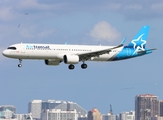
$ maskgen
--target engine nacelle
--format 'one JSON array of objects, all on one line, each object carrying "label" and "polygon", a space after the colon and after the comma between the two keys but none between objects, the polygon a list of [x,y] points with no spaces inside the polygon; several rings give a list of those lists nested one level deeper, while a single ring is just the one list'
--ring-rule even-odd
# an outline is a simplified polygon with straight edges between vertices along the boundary
[{"label": "engine nacelle", "polygon": [[51,65],[55,66],[59,65],[61,61],[57,60],[45,60],[45,64],[47,65]]},{"label": "engine nacelle", "polygon": [[65,64],[77,64],[79,61],[79,56],[77,55],[64,55],[63,58]]}]

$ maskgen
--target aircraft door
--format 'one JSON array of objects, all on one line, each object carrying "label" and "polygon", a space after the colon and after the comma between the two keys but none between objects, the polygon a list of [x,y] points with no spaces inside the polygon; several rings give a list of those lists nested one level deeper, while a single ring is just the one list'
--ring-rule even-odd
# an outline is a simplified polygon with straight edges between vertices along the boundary
[{"label": "aircraft door", "polygon": [[23,53],[24,55],[25,51],[25,45],[24,44],[20,44],[21,46],[20,45],[21,51],[20,49],[21,53]]}]

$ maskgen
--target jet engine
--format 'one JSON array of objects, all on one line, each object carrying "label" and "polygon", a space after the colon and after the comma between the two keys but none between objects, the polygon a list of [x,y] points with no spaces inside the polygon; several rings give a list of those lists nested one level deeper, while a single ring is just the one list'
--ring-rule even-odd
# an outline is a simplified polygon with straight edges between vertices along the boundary
[{"label": "jet engine", "polygon": [[51,65],[54,66],[52,65],[56,66],[59,65],[61,61],[57,60],[45,60],[45,64],[47,65]]},{"label": "jet engine", "polygon": [[65,64],[77,64],[79,61],[79,56],[77,55],[64,55],[63,58]]}]

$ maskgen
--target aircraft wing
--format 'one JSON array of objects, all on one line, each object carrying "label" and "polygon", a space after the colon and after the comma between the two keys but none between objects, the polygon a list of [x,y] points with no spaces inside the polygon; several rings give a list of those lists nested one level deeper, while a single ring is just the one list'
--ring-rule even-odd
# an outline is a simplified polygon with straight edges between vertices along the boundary
[{"label": "aircraft wing", "polygon": [[108,53],[112,50],[118,48],[122,47],[124,45],[122,44],[120,45],[119,45],[115,47],[107,49],[96,51],[88,52],[84,53],[80,53],[78,54],[80,61],[83,60],[87,60],[91,58],[92,57],[96,57],[103,54]]}]

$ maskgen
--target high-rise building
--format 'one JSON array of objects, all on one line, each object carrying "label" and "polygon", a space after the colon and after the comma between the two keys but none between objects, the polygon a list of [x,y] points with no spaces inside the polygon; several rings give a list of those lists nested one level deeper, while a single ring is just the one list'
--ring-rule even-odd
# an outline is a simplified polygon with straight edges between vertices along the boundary
[{"label": "high-rise building", "polygon": [[154,95],[150,94],[140,94],[142,95],[137,95],[135,98],[135,120],[138,120],[151,119],[151,117],[159,116],[160,114],[160,107],[158,97]]},{"label": "high-rise building", "polygon": [[36,119],[40,119],[41,118],[41,114],[42,108],[41,110],[42,106],[42,100],[32,100],[28,105],[28,112],[31,113],[33,118]]},{"label": "high-rise building", "polygon": [[48,110],[43,111],[41,115],[41,120],[78,120],[78,115],[76,110],[71,110],[73,111],[69,110],[71,111],[63,111],[60,109],[50,109],[52,110],[46,109]]},{"label": "high-rise building", "polygon": [[15,117],[14,113],[11,111],[7,109],[8,110],[2,111],[0,111],[0,118],[5,119],[14,119]]},{"label": "high-rise building", "polygon": [[116,116],[116,120],[120,120],[120,115],[118,113]]},{"label": "high-rise building", "polygon": [[14,113],[16,113],[16,107],[12,105],[1,105],[0,107],[0,111],[4,111],[9,110],[13,112]]},{"label": "high-rise building", "polygon": [[88,120],[87,116],[83,117],[78,117],[78,120]]},{"label": "high-rise building", "polygon": [[131,112],[123,112],[119,114],[119,120],[135,120],[135,112],[133,111],[129,111]]},{"label": "high-rise building", "polygon": [[163,117],[157,116],[155,117],[151,117],[151,119],[149,120],[163,120]]},{"label": "high-rise building", "polygon": [[76,110],[79,117],[85,117],[87,115],[87,111],[81,107],[76,103],[68,101],[56,100],[49,100],[45,101],[41,100],[34,100],[29,103],[29,108],[28,112],[31,113],[32,113],[32,117],[35,119],[40,119],[41,117],[41,112],[43,111],[55,109],[60,109],[62,111],[69,111]]},{"label": "high-rise building", "polygon": [[163,100],[160,100],[160,116],[163,117]]},{"label": "high-rise building", "polygon": [[130,111],[128,115],[127,116],[127,120],[135,120],[135,111]]},{"label": "high-rise building", "polygon": [[16,120],[33,120],[32,115],[30,114],[15,114],[16,118]]},{"label": "high-rise building", "polygon": [[112,115],[109,113],[107,114],[103,114],[102,116],[102,120],[116,120],[116,115]]},{"label": "high-rise building", "polygon": [[102,120],[102,116],[98,109],[95,108],[91,110],[88,112],[88,120]]}]

